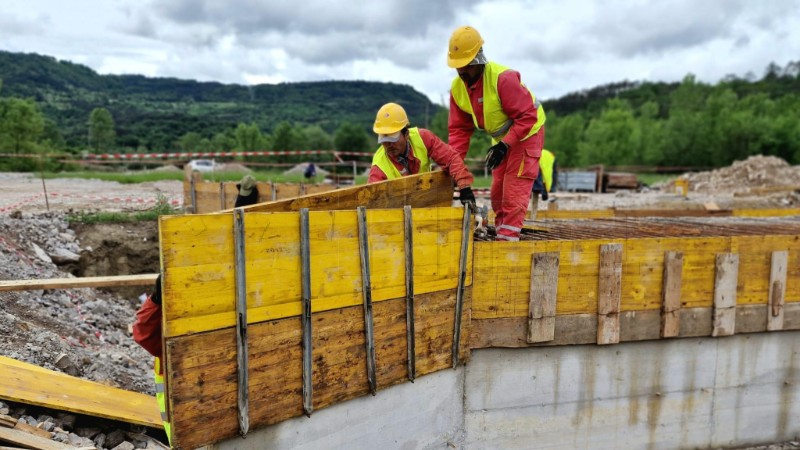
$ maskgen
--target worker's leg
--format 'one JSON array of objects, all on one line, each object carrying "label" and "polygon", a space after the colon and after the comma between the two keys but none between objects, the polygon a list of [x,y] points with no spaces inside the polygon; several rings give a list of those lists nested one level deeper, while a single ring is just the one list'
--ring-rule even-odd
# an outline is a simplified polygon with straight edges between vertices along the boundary
[{"label": "worker's leg", "polygon": [[507,159],[507,157],[496,169],[492,171],[492,181],[490,193],[490,198],[495,217],[494,224],[496,228],[502,225],[503,217],[503,211],[501,207],[503,195],[503,180]]},{"label": "worker's leg", "polygon": [[[542,129],[539,133],[516,145],[509,152],[504,165],[500,165],[504,169],[502,187],[500,191],[502,195],[499,208],[495,207],[495,202],[493,196],[493,208],[499,209],[502,220],[497,228],[497,240],[518,240],[528,206],[533,184],[539,172],[539,158],[541,154],[544,133]],[[499,174],[495,173],[496,179]]]}]

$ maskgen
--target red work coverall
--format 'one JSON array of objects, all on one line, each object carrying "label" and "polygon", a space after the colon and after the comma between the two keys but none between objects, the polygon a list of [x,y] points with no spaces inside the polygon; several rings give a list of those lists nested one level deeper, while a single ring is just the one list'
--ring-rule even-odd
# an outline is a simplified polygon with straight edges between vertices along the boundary
[{"label": "red work coverall", "polygon": [[[538,174],[540,157],[544,142],[544,124],[536,134],[523,141],[538,119],[537,109],[527,88],[522,85],[519,72],[509,69],[500,74],[498,80],[498,93],[504,112],[513,123],[509,131],[501,140],[507,144],[509,149],[502,163],[492,172],[491,201],[496,217],[497,240],[518,241],[531,193],[532,186]],[[451,93],[450,97],[449,132],[449,143],[464,159],[469,148],[470,139],[475,128],[472,116],[458,107]],[[476,116],[479,127],[484,129],[483,116],[483,75],[472,85],[467,88],[472,108]]]},{"label": "red work coverall", "polygon": [[[426,129],[418,128],[420,136],[424,144],[428,151],[428,155],[431,160],[441,167],[444,172],[451,176],[456,183],[459,189],[471,186],[474,180],[473,176],[466,167],[463,158],[449,145],[445,143],[432,132]],[[420,163],[409,144],[408,151],[408,175],[419,174],[420,167]],[[386,180],[387,176],[378,166],[374,165],[371,168],[368,179],[368,183],[372,183]],[[406,169],[403,165],[390,155],[386,154],[401,174]]]}]

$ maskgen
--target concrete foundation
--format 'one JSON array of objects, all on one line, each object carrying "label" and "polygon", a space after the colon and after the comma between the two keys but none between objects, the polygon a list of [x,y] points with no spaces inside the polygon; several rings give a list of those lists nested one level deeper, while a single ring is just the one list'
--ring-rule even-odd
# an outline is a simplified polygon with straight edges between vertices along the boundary
[{"label": "concrete foundation", "polygon": [[800,331],[737,335],[723,338],[698,338],[637,342],[608,346],[589,345],[533,348],[475,350],[466,368],[438,372],[409,383],[379,391],[376,397],[364,397],[316,412],[311,418],[299,418],[253,432],[245,439],[233,439],[217,445],[221,449],[310,449],[314,448],[369,449],[421,449],[444,448],[486,449],[668,449],[729,447],[791,440],[800,436]]}]

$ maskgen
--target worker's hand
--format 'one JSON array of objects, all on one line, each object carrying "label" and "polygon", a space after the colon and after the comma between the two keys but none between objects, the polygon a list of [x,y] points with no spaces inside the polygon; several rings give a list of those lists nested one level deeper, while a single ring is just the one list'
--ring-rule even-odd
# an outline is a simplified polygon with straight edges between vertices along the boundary
[{"label": "worker's hand", "polygon": [[485,161],[487,169],[493,170],[499,166],[503,160],[508,150],[507,144],[501,141],[489,148]]},{"label": "worker's hand", "polygon": [[463,206],[464,205],[470,207],[472,211],[476,211],[476,203],[474,194],[469,186],[459,190],[459,198]]}]

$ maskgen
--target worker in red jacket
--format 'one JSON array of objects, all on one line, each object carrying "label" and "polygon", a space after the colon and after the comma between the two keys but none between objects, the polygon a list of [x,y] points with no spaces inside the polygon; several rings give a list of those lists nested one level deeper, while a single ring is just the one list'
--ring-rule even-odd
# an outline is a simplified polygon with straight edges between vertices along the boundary
[{"label": "worker in red jacket", "polygon": [[450,147],[429,130],[410,126],[405,110],[397,103],[386,103],[377,113],[373,129],[378,136],[378,143],[382,145],[376,150],[367,182],[370,183],[398,178],[409,175],[431,171],[431,160],[440,166],[444,172],[452,177],[459,190],[461,204],[475,206],[475,198],[471,188],[474,178],[466,166],[463,159]]},{"label": "worker in red jacket", "polygon": [[491,203],[496,216],[495,221],[498,240],[515,241],[519,239],[533,184],[538,174],[540,157],[544,142],[544,110],[533,94],[522,82],[519,72],[487,60],[483,51],[484,41],[476,29],[465,26],[455,30],[450,39],[448,53],[448,65],[457,70],[458,76],[453,80],[450,93],[449,144],[464,158],[467,153],[471,137],[476,128],[486,131],[492,138],[492,146],[488,149],[485,161],[487,168],[492,170]]},{"label": "worker in red jacket", "polygon": [[161,274],[158,275],[153,292],[145,301],[136,314],[136,319],[133,325],[133,339],[154,357],[154,372],[156,396],[160,411],[164,428],[168,438],[171,442],[171,428],[167,413],[166,404],[164,375],[162,363],[163,359],[161,289]]}]

